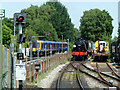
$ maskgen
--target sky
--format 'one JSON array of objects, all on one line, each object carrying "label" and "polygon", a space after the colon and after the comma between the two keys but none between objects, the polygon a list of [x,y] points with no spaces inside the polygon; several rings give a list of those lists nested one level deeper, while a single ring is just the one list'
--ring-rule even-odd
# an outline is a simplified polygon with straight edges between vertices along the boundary
[{"label": "sky", "polygon": [[[80,20],[83,15],[83,12],[86,10],[94,9],[97,8],[101,10],[105,10],[108,11],[108,12],[111,16],[113,19],[112,23],[114,28],[113,27],[112,39],[115,36],[119,36],[117,35],[118,25],[118,0],[98,0],[100,1],[96,0],[59,0],[67,9],[70,16],[72,23],[76,26],[74,27],[79,29],[80,24]],[[47,1],[49,0],[0,0],[0,9],[5,9],[5,17],[12,18],[13,18],[14,13],[19,13],[22,9],[26,9],[32,5],[42,6],[40,5],[42,5]]]}]

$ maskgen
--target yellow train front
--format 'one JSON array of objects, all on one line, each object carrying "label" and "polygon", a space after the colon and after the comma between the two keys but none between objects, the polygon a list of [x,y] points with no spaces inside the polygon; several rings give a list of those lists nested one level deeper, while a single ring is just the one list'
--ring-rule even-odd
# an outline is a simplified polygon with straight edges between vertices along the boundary
[{"label": "yellow train front", "polygon": [[95,44],[94,59],[96,61],[100,61],[104,62],[107,61],[109,53],[109,46],[108,42],[104,41],[96,41]]},{"label": "yellow train front", "polygon": [[[52,54],[59,52],[59,53],[67,51],[66,52],[68,51],[68,47],[67,49],[68,45],[67,42],[61,42],[49,41],[35,40],[30,41],[32,42],[32,56],[36,57],[37,56],[37,52],[39,49],[39,56],[45,56],[45,49],[47,53],[48,56],[50,53],[51,50],[52,52]],[[30,42],[29,44],[29,54],[30,52]]]}]

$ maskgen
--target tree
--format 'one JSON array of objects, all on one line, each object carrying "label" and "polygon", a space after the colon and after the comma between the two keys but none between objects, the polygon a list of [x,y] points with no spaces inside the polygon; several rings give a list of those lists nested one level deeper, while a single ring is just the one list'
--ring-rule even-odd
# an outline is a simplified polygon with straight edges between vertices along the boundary
[{"label": "tree", "polygon": [[[25,9],[20,12],[28,14],[27,15],[27,19],[26,26],[27,30],[28,28],[32,28],[30,29],[35,32],[38,36],[43,36],[47,34],[48,31],[50,33],[50,37],[48,38],[49,37],[44,38],[40,38],[38,39],[49,40],[56,40],[54,41],[58,40],[58,38],[55,28],[53,28],[53,25],[49,22],[51,19],[52,14],[56,13],[55,12],[55,9],[51,6],[47,5],[46,7],[46,5],[42,5],[41,7],[31,5],[31,7],[27,9]],[[31,11],[33,12],[30,12]]]},{"label": "tree", "polygon": [[2,28],[3,32],[3,44],[5,47],[9,47],[10,45],[12,33],[12,30],[4,24],[3,25],[3,30]]},{"label": "tree", "polygon": [[118,38],[120,38],[120,23],[119,21],[118,33]]},{"label": "tree", "polygon": [[64,5],[63,5],[59,2],[47,2],[46,5],[49,5],[55,8],[56,10],[54,14],[52,15],[51,19],[50,23],[51,22],[54,28],[55,28],[59,39],[62,39],[62,34],[64,37],[64,39],[68,39],[69,37],[70,41],[74,41],[74,39],[72,38],[77,37],[72,34],[75,32],[74,29],[75,31],[74,26],[72,23],[68,13],[67,10]]},{"label": "tree", "polygon": [[4,24],[12,30],[12,35],[14,32],[14,23],[13,18],[4,18],[3,20],[3,24]]},{"label": "tree", "polygon": [[105,40],[105,38],[108,42],[111,37],[112,31],[113,31],[112,20],[113,20],[112,18],[107,11],[104,10],[102,11],[98,9],[92,9],[88,11],[85,11],[83,16],[82,16],[80,20],[81,24],[79,28],[80,28],[81,37],[86,39],[89,40],[93,41],[100,40]]}]

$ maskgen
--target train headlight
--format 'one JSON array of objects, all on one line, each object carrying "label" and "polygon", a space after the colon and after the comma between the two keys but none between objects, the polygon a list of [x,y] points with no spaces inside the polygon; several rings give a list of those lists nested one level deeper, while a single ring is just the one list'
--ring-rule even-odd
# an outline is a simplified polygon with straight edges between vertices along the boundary
[{"label": "train headlight", "polygon": [[76,45],[73,45],[73,47],[76,47]]},{"label": "train headlight", "polygon": [[77,45],[80,47],[82,45]]}]

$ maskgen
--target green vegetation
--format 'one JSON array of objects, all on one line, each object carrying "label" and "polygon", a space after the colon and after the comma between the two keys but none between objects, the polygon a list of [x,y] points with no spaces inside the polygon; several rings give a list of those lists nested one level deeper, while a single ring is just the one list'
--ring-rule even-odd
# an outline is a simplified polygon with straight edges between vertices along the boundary
[{"label": "green vegetation", "polygon": [[67,61],[71,61],[71,58],[67,58]]},{"label": "green vegetation", "polygon": [[[64,61],[58,65],[56,65],[47,71],[47,73],[43,73],[41,72],[39,73],[38,82],[42,81],[40,80],[47,78],[45,77],[49,75],[49,73],[51,73],[57,66],[67,63],[67,61]],[[33,80],[35,81],[30,84],[32,85],[36,85],[37,81],[38,80]]]},{"label": "green vegetation", "polygon": [[[28,8],[27,9],[23,9],[22,8],[21,13],[26,13],[27,17],[26,18],[26,23],[23,27],[23,32],[26,37],[26,43],[22,46],[27,47],[28,41],[28,36],[45,36],[48,31],[50,34],[50,36],[45,38],[33,38],[31,39],[41,40],[45,40],[58,41],[62,41],[62,34],[63,36],[63,41],[67,41],[68,38],[70,42],[70,51],[76,38],[78,38],[79,34],[78,29],[76,28],[74,28],[74,26],[71,21],[70,17],[66,8],[62,3],[58,2],[46,2],[46,3],[40,6],[40,7],[32,5]],[[3,24],[4,24],[12,30],[13,31],[9,34],[12,35],[13,35],[14,30],[14,24],[12,20],[12,18],[6,18],[3,20]],[[16,25],[16,37],[18,33],[18,28]],[[4,42],[5,46],[7,45],[7,46],[11,45],[7,42]],[[3,39],[5,39],[4,36]],[[10,38],[9,40],[11,40]],[[4,32],[4,29],[3,30]],[[17,40],[17,37],[16,38]]]},{"label": "green vegetation", "polygon": [[85,11],[83,16],[81,17],[80,22],[81,24],[79,28],[80,28],[81,37],[88,40],[94,41],[94,42],[98,40],[105,40],[109,42],[111,39],[111,35],[113,30],[112,21],[113,19],[112,18],[107,11],[104,10],[102,11],[98,9],[92,9],[88,11]]},{"label": "green vegetation", "polygon": [[67,61],[64,61],[59,64],[61,65],[67,63]]},{"label": "green vegetation", "polygon": [[119,21],[118,32],[118,38],[120,38],[120,23]]},{"label": "green vegetation", "polygon": [[9,47],[11,40],[12,34],[12,30],[4,24],[3,25],[3,44],[5,47]]},{"label": "green vegetation", "polygon": [[[38,40],[45,40],[58,41],[62,41],[62,34],[63,36],[63,41],[67,41],[68,38],[70,42],[69,45],[70,49],[69,49],[71,52],[74,43],[77,38],[80,37],[84,38],[84,39],[93,41],[100,40],[105,40],[109,42],[110,43],[112,42],[111,37],[112,32],[113,28],[112,23],[112,18],[107,11],[104,10],[102,11],[98,9],[92,9],[88,11],[85,11],[83,16],[81,17],[80,22],[81,24],[79,28],[80,29],[79,31],[76,27],[75,29],[74,26],[68,13],[68,11],[67,9],[62,3],[58,2],[46,2],[46,3],[40,6],[40,7],[32,5],[29,8],[21,10],[21,13],[26,13],[27,17],[26,18],[26,23],[23,27],[23,32],[26,38],[26,43],[22,45],[24,46],[22,47],[27,47],[28,42],[28,36],[45,36],[48,31],[50,34],[50,36],[45,38],[32,38],[33,41],[33,39]],[[10,20],[13,20],[13,18],[4,18],[3,21],[4,28],[3,29],[4,33],[3,34],[4,45],[7,46],[9,46],[10,45],[11,37],[17,39],[18,30],[18,26],[16,26],[16,36],[14,37],[12,36],[14,31],[14,22]],[[7,34],[5,33],[9,33],[9,37]],[[10,28],[9,29],[9,30],[6,29]],[[120,31],[119,29],[118,33]],[[6,39],[7,37],[7,41]],[[6,35],[8,36],[5,36]],[[17,41],[16,42],[17,44]]]},{"label": "green vegetation", "polygon": [[107,59],[108,63],[111,63],[111,60],[109,59]]}]

